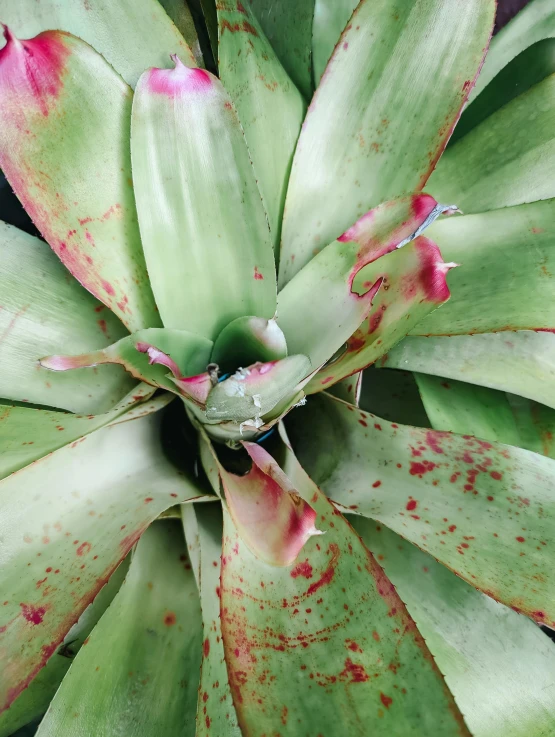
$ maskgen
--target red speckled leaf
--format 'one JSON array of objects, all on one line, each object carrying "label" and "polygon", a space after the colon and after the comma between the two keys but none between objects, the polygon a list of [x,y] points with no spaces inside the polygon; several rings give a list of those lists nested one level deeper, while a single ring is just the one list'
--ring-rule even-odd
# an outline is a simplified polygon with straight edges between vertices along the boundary
[{"label": "red speckled leaf", "polygon": [[[308,355],[314,370],[331,358],[361,325],[365,319],[370,321],[360,329],[365,333],[351,342],[349,353],[335,371],[320,372],[312,383],[317,390],[362,368],[387,349],[377,329],[383,316],[384,308],[392,302],[399,302],[390,309],[386,324],[393,323],[391,341],[402,338],[414,323],[405,320],[409,310],[414,313],[413,320],[419,319],[449,296],[445,281],[446,267],[436,246],[418,235],[444,211],[452,211],[456,208],[439,205],[430,195],[420,194],[383,203],[367,213],[336,241],[325,248],[279,293],[277,320],[286,337],[289,354],[301,352]],[[370,345],[379,340],[378,351]],[[368,344],[371,349],[359,355]]]},{"label": "red speckled leaf", "polygon": [[519,448],[460,435],[390,423],[328,396],[312,397],[304,411],[303,423],[289,423],[288,428],[301,461],[313,478],[332,499],[353,512],[376,519],[432,555],[474,586],[498,601],[551,626],[555,626],[555,577],[550,554],[555,526],[555,461]]},{"label": "red speckled leaf", "polygon": [[2,542],[0,564],[0,659],[0,711],[7,707],[30,682],[55,651],[66,634],[149,524],[168,506],[203,494],[166,460],[160,442],[160,412],[150,416],[104,428],[74,442],[3,480],[0,484],[0,513]]},{"label": "red speckled leaf", "polygon": [[310,105],[295,152],[287,195],[283,225],[279,283],[282,287],[322,248],[339,236],[368,210],[389,199],[420,190],[424,187],[447,142],[475,80],[484,57],[493,25],[496,0],[361,0],[337,44]]},{"label": "red speckled leaf", "polygon": [[221,622],[225,655],[235,707],[242,731],[252,737],[267,735],[350,735],[388,734],[392,737],[421,737],[425,734],[469,735],[461,716],[425,644],[387,577],[346,521],[309,480],[293,459],[289,459],[286,473],[318,512],[318,521],[326,535],[309,540],[293,568],[271,568],[255,557],[241,540],[228,514],[224,512],[224,534],[221,585]]},{"label": "red speckled leaf", "polygon": [[47,241],[74,276],[117,315],[130,330],[158,326],[160,322],[150,287],[140,241],[132,184],[129,137],[132,91],[103,58],[81,40],[63,32],[47,31],[28,41],[19,41],[6,29],[7,44],[0,51],[0,166],[31,217]]}]

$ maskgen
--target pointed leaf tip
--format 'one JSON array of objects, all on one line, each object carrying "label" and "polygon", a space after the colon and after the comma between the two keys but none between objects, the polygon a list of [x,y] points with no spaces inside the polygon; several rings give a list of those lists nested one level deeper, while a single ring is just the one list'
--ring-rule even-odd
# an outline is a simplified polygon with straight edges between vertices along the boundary
[{"label": "pointed leaf tip", "polygon": [[203,69],[187,67],[181,61],[177,55],[170,56],[176,65],[173,69],[167,69],[151,68],[147,74],[146,79],[146,84],[149,91],[155,94],[173,97],[183,93],[202,93],[212,87],[213,80],[211,74]]}]

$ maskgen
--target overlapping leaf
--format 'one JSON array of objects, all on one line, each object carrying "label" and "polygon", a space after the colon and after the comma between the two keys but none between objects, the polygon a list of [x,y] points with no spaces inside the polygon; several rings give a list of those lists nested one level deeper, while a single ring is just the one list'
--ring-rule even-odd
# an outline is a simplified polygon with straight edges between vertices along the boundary
[{"label": "overlapping leaf", "polygon": [[7,44],[0,52],[0,166],[31,218],[61,260],[81,283],[116,314],[130,330],[159,326],[159,318],[150,288],[140,241],[131,176],[129,133],[132,92],[105,59],[80,39],[58,31],[46,32],[29,41],[19,41],[7,30]]},{"label": "overlapping leaf", "polygon": [[549,555],[555,523],[555,503],[552,492],[555,475],[555,461],[522,449],[463,436],[389,423],[323,394],[311,399],[304,411],[304,424],[290,423],[288,427],[303,465],[330,498],[361,515],[376,519],[432,555],[474,586],[509,606],[551,626],[555,623],[554,593],[555,581]]}]

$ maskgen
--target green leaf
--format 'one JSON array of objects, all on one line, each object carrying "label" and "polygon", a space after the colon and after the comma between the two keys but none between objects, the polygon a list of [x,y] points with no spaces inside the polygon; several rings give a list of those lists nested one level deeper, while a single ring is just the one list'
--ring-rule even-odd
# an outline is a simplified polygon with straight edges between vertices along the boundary
[{"label": "green leaf", "polygon": [[479,95],[495,76],[515,57],[533,44],[543,39],[555,36],[555,11],[551,0],[531,0],[516,15],[493,39],[477,84],[472,95],[472,99]]},{"label": "green leaf", "polygon": [[429,418],[434,429],[473,435],[483,439],[497,441],[527,449],[555,459],[555,411],[543,405],[518,396],[487,388],[456,381],[447,381],[439,377],[434,377],[423,374],[414,374]]},{"label": "green leaf", "polygon": [[431,427],[430,423],[422,402],[414,376],[411,372],[398,370],[378,369],[371,367],[363,373],[362,389],[359,405],[361,409],[393,422],[423,427]]},{"label": "green leaf", "polygon": [[352,522],[368,547],[377,557],[413,617],[456,700],[474,737],[529,737],[549,734],[555,719],[555,694],[552,687],[555,658],[554,646],[535,625],[475,590],[429,556],[380,525],[368,520],[353,517]]},{"label": "green leaf", "polygon": [[449,303],[426,317],[411,330],[412,335],[444,335],[492,332],[503,330],[526,330],[555,328],[555,308],[553,304],[552,274],[555,270],[555,199],[551,199],[475,215],[451,218],[435,224],[428,233],[439,246],[446,260],[459,262],[461,266],[449,275],[449,286],[453,296]]},{"label": "green leaf", "polygon": [[[353,362],[347,354],[331,364],[332,368],[320,372],[312,382],[317,392],[333,380],[337,381],[368,365],[373,359],[359,353],[371,342],[390,301],[381,295],[398,279],[397,290],[401,290],[403,298],[395,308],[394,324],[398,327],[398,313],[415,300],[420,317],[449,296],[445,281],[445,272],[448,266],[442,262],[436,247],[421,238],[413,244],[406,245],[445,210],[453,209],[436,203],[433,197],[423,194],[386,202],[367,213],[336,241],[322,251],[288,283],[278,296],[278,323],[285,335],[289,353],[303,353],[309,357],[313,368],[317,369],[335,354],[370,314],[368,325],[360,329],[365,333],[347,348],[347,353],[357,353]],[[403,324],[396,340],[404,336]],[[403,254],[394,252],[404,246]],[[422,309],[420,302],[428,303]]]},{"label": "green leaf", "polygon": [[2,302],[0,313],[0,336],[2,347],[0,354],[0,396],[13,400],[57,407],[85,414],[106,412],[132,388],[134,382],[118,367],[102,367],[96,372],[81,369],[70,375],[55,375],[38,367],[38,359],[43,355],[59,351],[69,353],[100,349],[126,334],[126,330],[112,313],[82,288],[69,274],[45,243],[0,221],[0,291]]},{"label": "green leaf", "polygon": [[379,365],[392,368],[399,368],[456,379],[517,394],[555,408],[555,336],[550,332],[517,331],[463,336],[419,338],[414,336],[406,338],[383,358]]},{"label": "green leaf", "polygon": [[57,649],[71,627],[90,603],[149,524],[168,506],[203,495],[165,457],[160,441],[160,412],[147,417],[106,427],[66,446],[0,482],[0,505],[3,528],[2,564],[0,570],[0,588],[5,604],[0,611],[0,647],[3,653],[3,668],[0,674],[0,710],[6,708],[28,685]]},{"label": "green leaf", "polygon": [[239,0],[221,0],[217,6],[219,22],[219,76],[235,105],[244,131],[260,191],[268,217],[275,252],[278,254],[282,216],[289,173],[295,147],[306,109],[303,98],[286,73],[245,0],[245,5]]},{"label": "green leaf", "polygon": [[449,147],[503,106],[555,72],[555,39],[546,39],[539,41],[523,51],[503,68],[482,93],[464,111],[449,142]]},{"label": "green leaf", "polygon": [[209,422],[229,421],[238,423],[263,424],[260,418],[272,411],[281,402],[296,394],[298,385],[310,372],[310,362],[306,356],[294,355],[277,361],[254,364],[246,368],[240,368],[230,377],[216,384],[208,396],[207,403],[206,417]]},{"label": "green leaf", "polygon": [[233,105],[219,80],[204,70],[187,68],[175,57],[176,67],[171,71],[156,69],[145,71],[138,84],[133,107],[131,149],[141,231],[151,282],[165,327],[189,330],[214,340],[222,329],[235,318],[247,315],[270,318],[274,315],[276,303],[275,264],[268,225],[241,128]]},{"label": "green leaf", "polygon": [[427,186],[440,199],[453,198],[462,211],[468,214],[521,204],[555,196],[551,165],[555,152],[555,74],[552,74],[511,101],[489,117],[445,152]]},{"label": "green leaf", "polygon": [[43,716],[74,659],[87,638],[111,603],[120,588],[128,569],[130,556],[127,556],[112,575],[109,580],[65,637],[60,647],[30,684],[9,708],[0,715],[0,737],[10,737],[19,728]]},{"label": "green leaf", "polygon": [[[64,371],[106,364],[120,364],[135,378],[176,393],[181,386],[187,386],[187,378],[182,382],[183,377],[190,377],[194,380],[203,378],[196,375],[206,370],[212,348],[212,342],[195,334],[178,330],[154,328],[138,331],[101,350],[75,356],[54,355],[40,358],[40,366],[53,371]],[[205,372],[205,383],[210,379]]]},{"label": "green leaf", "polygon": [[313,505],[325,536],[309,540],[294,568],[270,568],[251,553],[240,538],[229,515],[224,512],[224,533],[221,584],[221,624],[228,675],[242,733],[260,736],[264,734],[324,734],[341,719],[341,732],[352,736],[379,733],[402,736],[430,734],[468,735],[460,714],[421,637],[388,579],[349,525],[304,473],[290,457],[283,469],[306,501]]},{"label": "green leaf", "polygon": [[0,446],[2,450],[0,457],[0,479],[1,479],[46,455],[112,422],[123,415],[127,418],[130,409],[136,405],[133,416],[145,414],[156,411],[166,405],[172,396],[167,394],[152,400],[150,398],[154,392],[153,388],[143,384],[136,387],[113,409],[103,414],[95,415],[79,415],[20,406],[0,405]]},{"label": "green leaf", "polygon": [[288,423],[302,465],[330,498],[358,514],[376,519],[433,556],[475,587],[497,600],[549,626],[555,625],[555,577],[549,554],[555,523],[555,501],[552,491],[555,480],[555,461],[522,449],[465,436],[389,423],[328,396],[312,397],[304,411],[303,425]]},{"label": "green leaf", "polygon": [[[199,39],[192,14],[188,4],[188,0],[158,0],[185,40],[191,52],[194,62],[190,64],[190,56],[186,53],[185,55],[186,63],[191,66],[204,66],[202,51],[200,46]],[[140,73],[147,67],[156,66],[160,65],[157,63],[150,63],[143,66]],[[170,53],[179,53],[176,46]],[[167,63],[167,58],[162,61]]]},{"label": "green leaf", "polygon": [[313,57],[314,78],[317,86],[320,81],[326,66],[343,31],[358,4],[359,0],[315,0],[312,43]]},{"label": "green leaf", "polygon": [[31,218],[55,252],[77,280],[113,311],[131,331],[160,324],[149,282],[141,246],[131,179],[129,137],[132,91],[106,61],[82,40],[65,33],[50,30],[29,41],[19,41],[6,29],[7,44],[0,51],[0,166]]},{"label": "green leaf", "polygon": [[126,580],[110,607],[93,631],[87,644],[78,654],[72,667],[62,683],[37,733],[37,737],[72,737],[77,733],[132,734],[136,737],[158,734],[194,737],[199,668],[201,659],[201,614],[195,581],[187,555],[180,522],[169,520],[156,522],[145,532],[134,553]]},{"label": "green leaf", "polygon": [[222,515],[220,505],[216,504],[188,505],[188,514],[195,514],[197,519],[200,548],[200,595],[204,628],[203,655],[200,679],[196,737],[243,737],[239,727],[229,683],[222,638],[220,610],[220,586],[222,539]]},{"label": "green leaf", "polygon": [[284,214],[279,282],[282,287],[320,250],[336,238],[366,212],[380,203],[423,188],[445,146],[470,90],[484,55],[493,22],[495,4],[494,0],[469,0],[463,3],[446,3],[441,0],[362,0],[341,37],[307,113],[294,158]]},{"label": "green leaf", "polygon": [[313,89],[311,51],[312,28],[315,0],[283,0],[277,3],[272,0],[250,0],[250,4],[267,38],[286,71],[306,100],[311,100]]},{"label": "green leaf", "polygon": [[360,371],[338,382],[330,387],[329,392],[333,395],[345,401],[349,402],[355,406],[359,406],[359,401],[361,392],[363,375],[362,371]]},{"label": "green leaf", "polygon": [[274,318],[269,320],[252,316],[238,318],[227,325],[221,332],[215,342],[211,357],[211,361],[217,364],[223,373],[236,370],[240,366],[247,366],[258,361],[264,362],[287,357],[287,347],[285,337]]},{"label": "green leaf", "polygon": [[[74,0],[68,3],[63,0],[2,0],[2,21],[10,26],[20,38],[30,38],[43,31],[55,28],[72,33],[87,42],[103,55],[128,84],[134,87],[141,73],[150,66],[164,66],[169,64],[169,53],[179,53],[184,61],[192,66],[197,63],[190,49],[157,0]],[[187,37],[190,44],[193,38]]]}]

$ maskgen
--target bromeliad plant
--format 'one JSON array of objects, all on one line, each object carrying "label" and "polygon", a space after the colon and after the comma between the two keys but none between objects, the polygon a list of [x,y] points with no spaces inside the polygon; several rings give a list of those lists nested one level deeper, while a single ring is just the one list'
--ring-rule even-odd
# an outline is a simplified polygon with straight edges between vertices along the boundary
[{"label": "bromeliad plant", "polygon": [[[555,14],[543,0],[536,0],[495,39],[476,87],[493,25],[495,0],[299,0],[295,3],[225,0],[187,4],[180,0],[2,0],[5,44],[0,51],[0,166],[46,242],[0,223],[0,476],[0,737],[43,715],[38,735],[390,736],[459,735],[538,737],[554,732],[553,647],[535,623],[555,626],[555,578],[551,563],[555,517],[554,407],[555,315],[551,272],[555,242],[555,39]],[[375,366],[414,370],[422,400],[407,393],[394,410],[402,376]],[[415,406],[424,427],[402,424]],[[362,371],[365,377],[364,410],[358,409]],[[210,40],[219,74],[210,73]]]}]

